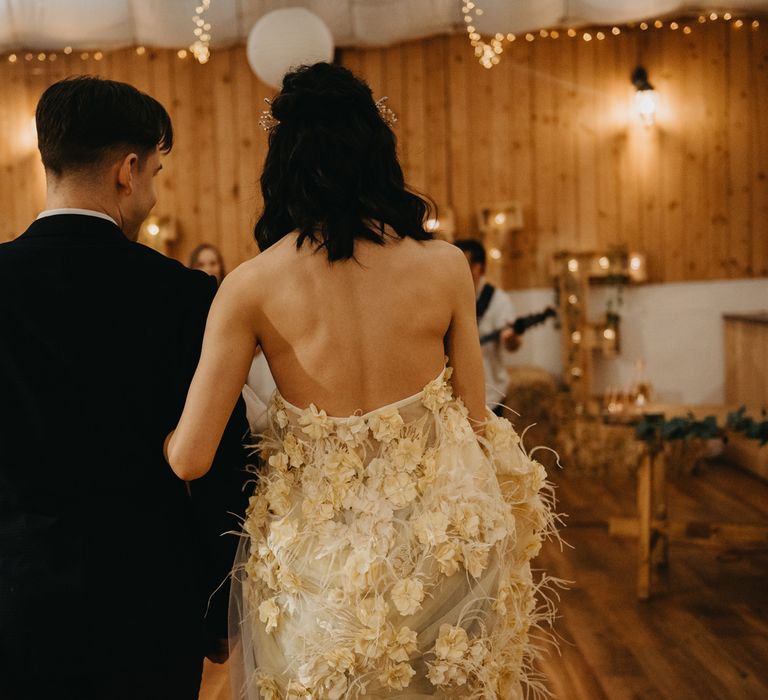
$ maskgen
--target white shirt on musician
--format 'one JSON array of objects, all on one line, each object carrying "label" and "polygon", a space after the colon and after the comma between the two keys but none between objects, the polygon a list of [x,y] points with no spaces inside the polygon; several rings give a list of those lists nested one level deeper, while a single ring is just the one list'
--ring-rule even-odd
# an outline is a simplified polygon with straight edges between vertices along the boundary
[{"label": "white shirt on musician", "polygon": [[[486,403],[491,409],[504,401],[509,381],[507,367],[510,363],[511,353],[504,349],[498,339],[482,345],[482,352],[485,376],[486,394]],[[516,315],[513,303],[509,295],[503,290],[497,287],[494,292],[488,307],[479,322],[478,327],[480,337],[501,329],[515,321]],[[485,286],[486,281],[483,277],[478,285],[480,290]]]}]

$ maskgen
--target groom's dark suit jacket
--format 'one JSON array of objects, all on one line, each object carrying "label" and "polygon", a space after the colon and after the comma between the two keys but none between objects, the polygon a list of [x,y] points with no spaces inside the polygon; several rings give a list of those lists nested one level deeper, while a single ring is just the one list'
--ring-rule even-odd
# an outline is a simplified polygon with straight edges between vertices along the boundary
[{"label": "groom's dark suit jacket", "polygon": [[65,214],[38,219],[16,240],[0,245],[0,672],[30,666],[37,673],[159,665],[202,652],[206,637],[226,636],[227,586],[217,593],[204,620],[209,596],[230,571],[237,538],[220,534],[237,526],[236,514],[244,513],[245,453],[241,442],[247,428],[241,402],[234,412],[211,472],[188,486],[174,475],[162,456],[163,440],[178,420],[198,358],[206,316],[215,291],[214,279],[128,240],[114,223],[90,216]]}]

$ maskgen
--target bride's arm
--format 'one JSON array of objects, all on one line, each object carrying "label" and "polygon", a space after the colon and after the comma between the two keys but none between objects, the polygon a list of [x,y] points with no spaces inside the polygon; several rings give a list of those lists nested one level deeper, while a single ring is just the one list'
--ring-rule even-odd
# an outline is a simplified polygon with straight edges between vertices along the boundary
[{"label": "bride's arm", "polygon": [[453,254],[451,279],[452,291],[452,318],[445,340],[445,348],[453,371],[452,383],[456,396],[462,399],[475,426],[479,428],[480,424],[487,419],[487,411],[485,403],[485,378],[475,310],[476,300],[473,281],[466,258],[458,248],[453,248],[458,255]]},{"label": "bride's arm", "polygon": [[190,387],[179,424],[166,440],[165,449],[166,459],[177,476],[185,480],[197,479],[207,473],[210,468],[226,426],[245,383],[256,345],[253,304],[247,303],[252,294],[241,271],[235,270],[223,282],[212,304],[207,320],[200,360]]}]

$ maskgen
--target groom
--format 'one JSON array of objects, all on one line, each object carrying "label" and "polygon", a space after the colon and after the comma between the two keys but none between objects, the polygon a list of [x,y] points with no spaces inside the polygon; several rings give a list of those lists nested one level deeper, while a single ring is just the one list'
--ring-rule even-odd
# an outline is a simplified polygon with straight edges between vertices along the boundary
[{"label": "groom", "polygon": [[129,85],[87,76],[59,81],[44,92],[37,106],[36,125],[47,184],[47,208],[16,240],[0,245],[0,699],[73,698],[80,700],[186,700],[198,697],[203,656],[225,658],[227,586],[220,587],[232,565],[237,537],[220,535],[236,527],[235,514],[243,514],[245,414],[241,403],[236,407],[209,475],[186,486],[162,459],[162,441],[178,420],[199,355],[206,316],[215,291],[215,281],[134,242],[140,226],[156,202],[154,183],[173,140],[171,120],[159,102]]}]

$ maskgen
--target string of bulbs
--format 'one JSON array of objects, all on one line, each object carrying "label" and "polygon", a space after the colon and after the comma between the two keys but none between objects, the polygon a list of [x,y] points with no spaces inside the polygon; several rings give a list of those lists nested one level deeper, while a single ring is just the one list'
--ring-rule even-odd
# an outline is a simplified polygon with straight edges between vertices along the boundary
[{"label": "string of bulbs", "polygon": [[[601,41],[611,36],[619,36],[622,32],[638,27],[642,31],[667,28],[673,31],[679,31],[684,34],[691,34],[695,25],[721,20],[730,23],[736,29],[740,29],[748,23],[754,31],[760,27],[760,20],[754,19],[735,18],[731,12],[718,13],[713,11],[688,20],[676,20],[668,21],[657,19],[624,25],[623,29],[617,25],[580,30],[573,28],[562,30],[545,28],[538,31],[521,34],[520,38],[528,42],[532,42],[538,39],[581,38],[584,42]],[[505,43],[512,44],[519,37],[513,33],[497,33],[488,41],[482,38],[475,25],[477,18],[483,16],[483,10],[475,0],[465,0],[462,11],[468,37],[473,48],[475,56],[483,67],[489,69],[500,62]]]}]

